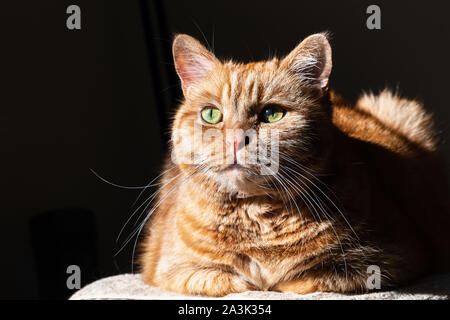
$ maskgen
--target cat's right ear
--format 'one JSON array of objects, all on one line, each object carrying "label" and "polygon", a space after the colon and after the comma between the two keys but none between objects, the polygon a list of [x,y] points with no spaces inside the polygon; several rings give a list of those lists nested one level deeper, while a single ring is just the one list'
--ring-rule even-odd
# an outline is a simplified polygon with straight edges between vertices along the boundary
[{"label": "cat's right ear", "polygon": [[173,43],[172,49],[175,67],[177,73],[181,80],[182,88],[185,97],[190,87],[200,80],[206,77],[218,63],[220,63],[218,59],[196,39],[185,34],[180,34],[175,36]]}]

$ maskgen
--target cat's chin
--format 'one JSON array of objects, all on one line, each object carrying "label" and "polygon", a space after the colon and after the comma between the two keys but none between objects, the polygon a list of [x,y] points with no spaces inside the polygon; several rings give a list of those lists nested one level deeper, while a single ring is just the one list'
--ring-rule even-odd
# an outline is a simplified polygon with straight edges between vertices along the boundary
[{"label": "cat's chin", "polygon": [[220,191],[226,195],[238,198],[244,198],[262,195],[266,193],[253,181],[256,177],[250,179],[245,173],[238,169],[231,170],[223,171],[216,174],[216,182],[221,186]]},{"label": "cat's chin", "polygon": [[242,199],[247,198],[261,196],[266,194],[257,189],[251,190],[233,190],[229,189],[231,190],[224,190],[224,192],[223,193],[225,197],[230,198],[235,198]]}]

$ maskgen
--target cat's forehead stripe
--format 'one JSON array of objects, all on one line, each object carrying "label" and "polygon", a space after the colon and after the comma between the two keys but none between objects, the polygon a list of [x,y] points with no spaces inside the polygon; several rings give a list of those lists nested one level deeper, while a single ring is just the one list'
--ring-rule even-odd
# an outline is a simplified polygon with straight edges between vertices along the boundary
[{"label": "cat's forehead stripe", "polygon": [[228,102],[228,97],[229,97],[231,92],[231,88],[228,82],[224,82],[222,86],[221,95],[221,103],[222,105]]},{"label": "cat's forehead stripe", "polygon": [[265,96],[264,91],[264,82],[261,78],[262,69],[263,69],[261,65],[252,64],[251,66],[247,66],[243,68],[234,68],[230,67],[228,70],[228,78],[222,86],[221,99],[222,104],[232,108],[238,113],[243,109],[251,105],[255,105],[261,102],[261,98]]}]

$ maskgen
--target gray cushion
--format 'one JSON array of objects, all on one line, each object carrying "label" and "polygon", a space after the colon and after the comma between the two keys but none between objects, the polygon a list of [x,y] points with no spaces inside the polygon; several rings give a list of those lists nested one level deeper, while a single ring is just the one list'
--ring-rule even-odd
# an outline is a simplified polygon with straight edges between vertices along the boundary
[{"label": "gray cushion", "polygon": [[[421,300],[434,300],[449,299],[450,295],[450,274],[443,274],[425,278],[409,286],[390,291],[380,291],[367,294],[353,295],[348,295],[332,293],[324,293],[320,292],[316,293],[303,295],[291,293],[283,293],[267,291],[252,291],[236,294],[230,294],[220,299],[259,299],[292,300],[329,299],[371,300],[374,299],[389,299],[400,300],[404,299]],[[75,300],[90,300],[135,299],[139,300],[146,299],[212,299],[208,297],[178,294],[147,285],[142,280],[140,274],[123,274],[102,279],[88,285],[75,293],[70,299]]]}]

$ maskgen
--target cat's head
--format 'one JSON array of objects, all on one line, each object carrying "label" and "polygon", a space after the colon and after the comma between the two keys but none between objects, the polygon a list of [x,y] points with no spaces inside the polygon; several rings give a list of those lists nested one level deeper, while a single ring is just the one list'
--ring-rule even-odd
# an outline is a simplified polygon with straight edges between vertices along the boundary
[{"label": "cat's head", "polygon": [[244,197],[263,193],[283,183],[283,177],[299,172],[301,166],[310,166],[323,144],[325,133],[331,121],[328,88],[328,81],[332,66],[331,49],[326,34],[317,34],[310,36],[304,40],[284,58],[244,64],[231,61],[222,62],[198,41],[190,36],[181,34],[176,36],[173,43],[173,53],[176,70],[181,80],[184,99],[176,113],[172,129],[172,160],[187,173],[194,173],[203,176],[205,183],[214,183],[220,191],[237,194]]}]

